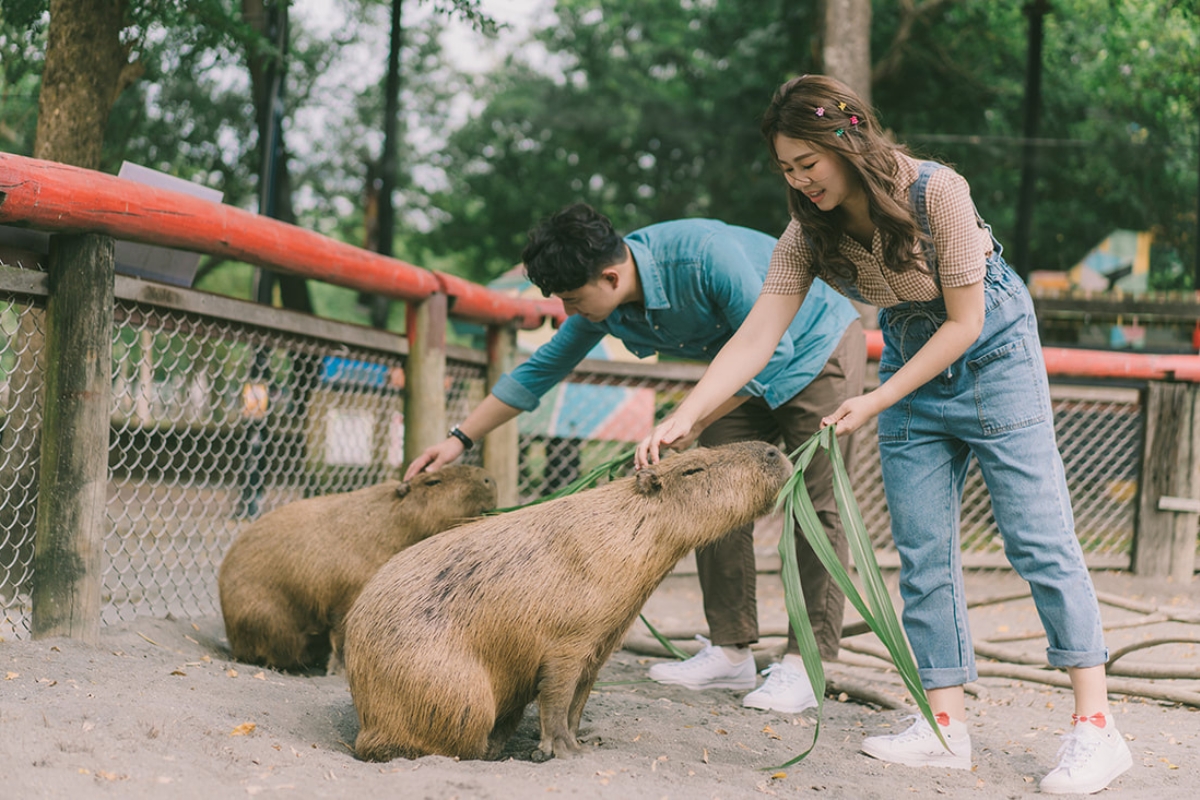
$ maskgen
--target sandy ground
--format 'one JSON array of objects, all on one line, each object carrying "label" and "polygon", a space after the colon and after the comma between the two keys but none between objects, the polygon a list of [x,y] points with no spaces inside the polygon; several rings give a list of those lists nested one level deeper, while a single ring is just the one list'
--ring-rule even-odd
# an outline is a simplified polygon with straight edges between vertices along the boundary
[{"label": "sandy ground", "polygon": [[[315,798],[401,797],[406,798],[526,800],[541,797],[614,798],[641,800],[809,795],[836,798],[956,797],[1009,798],[1037,794],[1037,779],[1055,764],[1059,738],[1072,712],[1069,692],[1006,678],[981,678],[969,703],[975,767],[971,772],[887,766],[857,752],[863,737],[903,726],[905,713],[831,695],[825,705],[816,747],[804,762],[775,768],[808,748],[816,731],[815,714],[789,715],[741,708],[740,693],[722,690],[693,692],[644,680],[653,656],[623,648],[609,659],[586,709],[581,732],[586,752],[574,759],[535,763],[528,757],[538,738],[535,706],[499,762],[460,762],[440,757],[376,764],[357,761],[350,750],[358,725],[344,678],[282,674],[230,661],[219,617],[190,620],[144,618],[104,630],[98,647],[61,639],[0,642],[0,796],[12,800],[31,798],[201,798],[249,796]],[[1200,797],[1200,712],[1185,705],[1113,695],[1115,717],[1134,754],[1134,765],[1104,795],[1162,800]],[[661,630],[682,635],[704,631],[695,576],[677,573],[670,576],[646,606],[646,616]],[[1096,573],[1097,589],[1192,615],[1200,611],[1200,588],[1140,579],[1121,573]],[[977,639],[1039,629],[1031,601],[1017,599],[973,608],[972,623]],[[900,697],[903,693],[895,673],[853,653],[829,669],[835,679],[863,682]],[[1162,622],[1112,630],[1109,647],[1161,636],[1197,635],[1195,624]],[[783,630],[783,605],[777,575],[760,578],[761,618],[765,634]],[[976,599],[1020,591],[1024,585],[1010,573],[988,572],[968,576],[968,592]],[[1122,662],[1197,665],[1195,644],[1175,644],[1131,654]],[[1134,622],[1143,615],[1106,604],[1105,625]],[[1046,646],[1043,639],[1006,644],[1036,655]],[[1200,692],[1200,680],[1158,681],[1160,685]],[[768,661],[781,640],[766,638],[758,660]],[[636,623],[629,644],[645,639],[643,625]]]}]

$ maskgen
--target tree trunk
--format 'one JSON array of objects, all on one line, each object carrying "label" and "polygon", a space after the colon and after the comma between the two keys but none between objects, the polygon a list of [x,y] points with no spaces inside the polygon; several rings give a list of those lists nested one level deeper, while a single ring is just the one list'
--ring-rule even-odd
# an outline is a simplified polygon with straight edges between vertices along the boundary
[{"label": "tree trunk", "polygon": [[[288,0],[242,0],[243,20],[275,50],[262,49],[259,42],[247,42],[247,60],[259,136],[260,171],[260,213],[290,224],[295,223],[288,159],[281,126],[282,116],[276,107],[282,101],[288,39]],[[275,282],[279,282],[282,307],[311,314],[313,309],[306,282],[303,278],[260,270],[256,291],[259,301],[270,304]]]},{"label": "tree trunk", "polygon": [[[826,0],[823,54],[823,69],[826,74],[845,83],[862,98],[867,105],[871,106],[871,64],[870,33],[872,13],[870,0]],[[865,303],[852,301],[861,318],[864,329],[878,329],[877,308]]]},{"label": "tree trunk", "polygon": [[110,111],[118,95],[142,73],[142,65],[128,63],[128,48],[120,42],[120,35],[125,26],[127,0],[50,0],[50,20],[33,155],[38,158],[94,169],[100,166],[102,145]]},{"label": "tree trunk", "polygon": [[845,83],[859,95],[867,104],[871,105],[871,66],[870,35],[872,11],[870,0],[826,0],[823,55],[824,73]]}]

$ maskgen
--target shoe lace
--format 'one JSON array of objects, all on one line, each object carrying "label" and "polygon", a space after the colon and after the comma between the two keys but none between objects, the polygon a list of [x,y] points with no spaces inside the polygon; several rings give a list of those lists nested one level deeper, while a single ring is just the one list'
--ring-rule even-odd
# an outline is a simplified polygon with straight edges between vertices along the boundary
[{"label": "shoe lace", "polygon": [[703,665],[720,651],[716,648],[711,646],[711,641],[702,635],[697,634],[694,638],[702,644],[703,648],[695,655],[682,662],[679,662],[679,666],[688,669],[696,669]]},{"label": "shoe lace", "polygon": [[771,664],[762,670],[762,675],[768,679],[763,688],[771,685],[772,689],[787,690],[799,683],[801,676],[798,670],[786,668],[781,661]]},{"label": "shoe lace", "polygon": [[900,742],[910,741],[915,739],[924,738],[932,733],[932,729],[930,729],[926,720],[920,715],[915,714],[904,717],[901,721],[902,723],[911,722],[908,728],[896,736],[895,741]]},{"label": "shoe lace", "polygon": [[1087,762],[1096,751],[1101,743],[1098,738],[1080,736],[1075,730],[1064,735],[1064,740],[1058,752],[1059,763],[1058,769],[1071,770],[1081,766]]}]

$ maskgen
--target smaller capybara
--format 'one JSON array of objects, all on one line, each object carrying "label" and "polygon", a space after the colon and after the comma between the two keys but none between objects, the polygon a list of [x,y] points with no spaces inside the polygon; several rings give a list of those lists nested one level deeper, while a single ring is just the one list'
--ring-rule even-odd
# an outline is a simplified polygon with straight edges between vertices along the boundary
[{"label": "smaller capybara", "polygon": [[233,658],[282,670],[299,670],[327,666],[330,672],[339,671],[343,620],[364,584],[396,552],[497,507],[497,483],[480,467],[457,465],[418,475],[410,481],[390,481],[355,491],[300,500],[277,508],[262,516],[236,538],[221,563],[218,579],[221,608]]},{"label": "smaller capybara", "polygon": [[397,553],[367,583],[346,620],[345,654],[346,674],[360,725],[354,749],[360,759],[377,761],[434,754],[470,759],[497,757],[534,699],[538,704],[542,734],[535,760],[578,753],[577,729],[595,678],[654,590],[682,556],[769,512],[792,467],[779,449],[758,441],[677,453],[631,476],[570,496],[472,522]]}]

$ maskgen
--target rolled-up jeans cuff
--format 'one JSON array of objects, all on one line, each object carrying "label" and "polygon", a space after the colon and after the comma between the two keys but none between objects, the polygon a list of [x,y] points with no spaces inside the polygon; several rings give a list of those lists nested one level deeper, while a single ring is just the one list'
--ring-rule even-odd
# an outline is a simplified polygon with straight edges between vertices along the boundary
[{"label": "rolled-up jeans cuff", "polygon": [[1107,648],[1089,651],[1070,651],[1047,648],[1047,659],[1050,666],[1061,668],[1087,668],[1107,664],[1109,653]]},{"label": "rolled-up jeans cuff", "polygon": [[926,689],[937,689],[955,686],[960,686],[967,682],[976,680],[978,676],[974,664],[967,667],[919,669],[919,675],[922,685]]}]

